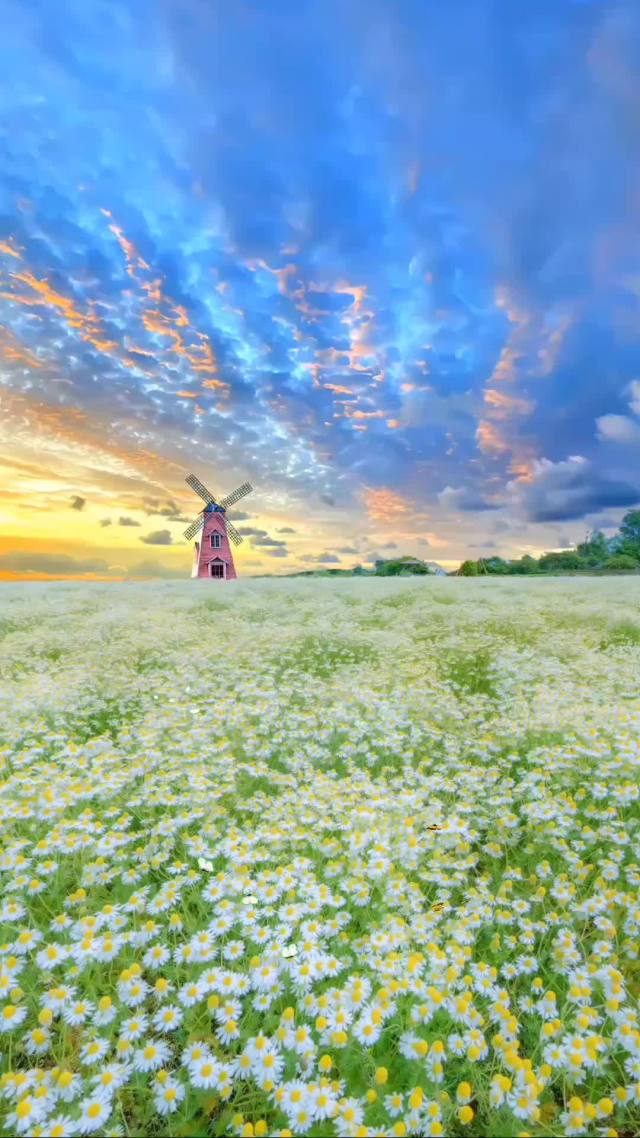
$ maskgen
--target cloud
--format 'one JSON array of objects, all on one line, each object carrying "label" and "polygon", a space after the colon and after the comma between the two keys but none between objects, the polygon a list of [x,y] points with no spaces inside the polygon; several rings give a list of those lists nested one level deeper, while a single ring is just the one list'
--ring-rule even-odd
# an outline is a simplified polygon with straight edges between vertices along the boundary
[{"label": "cloud", "polygon": [[150,577],[180,579],[185,579],[189,575],[185,572],[181,573],[155,560],[150,559],[141,561],[130,567],[127,571],[127,576],[132,577]]},{"label": "cloud", "polygon": [[263,536],[254,536],[252,539],[252,543],[253,547],[274,547],[287,548],[286,542],[280,541],[271,537],[267,534]]},{"label": "cloud", "polygon": [[499,508],[498,504],[487,500],[486,497],[472,487],[456,487],[446,486],[438,495],[438,502],[445,510],[454,511],[479,512]]},{"label": "cloud", "polygon": [[265,555],[276,557],[288,557],[288,552],[286,548],[282,548],[265,548],[264,551]]},{"label": "cloud", "polygon": [[165,529],[163,530],[153,531],[139,539],[142,543],[153,545],[162,545],[166,546],[172,544],[172,536],[169,530]]},{"label": "cloud", "polygon": [[[235,474],[265,488],[276,508],[318,522],[318,541],[332,544],[324,507],[341,506],[353,535],[364,520],[402,525],[417,510],[464,512],[465,541],[480,535],[496,502],[515,524],[524,508],[542,511],[535,542],[545,539],[544,482],[533,464],[544,456],[557,468],[573,453],[590,462],[592,498],[634,477],[620,472],[620,447],[637,444],[632,415],[640,405],[637,261],[640,255],[635,208],[638,155],[637,9],[630,0],[500,5],[500,20],[488,20],[484,4],[466,4],[464,38],[456,5],[347,2],[335,35],[337,5],[269,5],[164,4],[150,27],[143,6],[113,0],[109,38],[92,7],[70,0],[62,36],[55,0],[40,0],[27,20],[17,0],[9,0],[4,24],[8,121],[21,124],[2,138],[3,168],[8,174],[0,246],[0,368],[5,422],[20,458],[64,470],[64,509],[71,485],[96,488],[128,515],[142,509],[169,526],[190,522],[184,478],[192,460],[217,493],[234,488]],[[24,101],[24,74],[39,76],[37,99]]]},{"label": "cloud", "polygon": [[134,519],[128,516],[120,516],[118,520],[118,525],[124,527],[139,527],[140,523]]},{"label": "cloud", "polygon": [[193,520],[192,516],[186,515],[181,511],[176,502],[170,499],[166,500],[150,498],[143,498],[142,508],[148,516],[162,516],[174,521],[189,522]]},{"label": "cloud", "polygon": [[640,445],[640,421],[632,419],[627,416],[610,414],[599,417],[596,421],[599,437],[603,440],[624,445]]},{"label": "cloud", "polygon": [[630,507],[640,502],[640,487],[624,481],[611,479],[600,474],[584,456],[571,456],[566,460],[556,463],[544,458],[535,464],[531,482],[522,486],[512,483],[511,487],[519,496],[529,520],[543,522],[578,519],[601,510],[616,507]]},{"label": "cloud", "polygon": [[405,517],[409,512],[409,504],[401,495],[387,488],[365,488],[362,492],[362,496],[369,515],[372,520],[387,521],[394,521]]},{"label": "cloud", "polygon": [[100,520],[100,526],[104,528],[112,525],[112,520],[109,518],[105,518]]},{"label": "cloud", "polygon": [[276,532],[282,534],[295,534],[297,531],[289,526],[280,528]]},{"label": "cloud", "polygon": [[331,564],[340,562],[340,558],[334,554],[329,552],[318,554],[307,554],[300,556],[299,560],[308,563]]},{"label": "cloud", "polygon": [[108,562],[100,558],[77,559],[63,554],[41,554],[33,552],[14,551],[0,556],[0,567],[7,570],[57,575],[107,574],[109,569]]},{"label": "cloud", "polygon": [[339,553],[345,555],[357,555],[359,551],[357,548],[350,546],[340,547],[338,550]]},{"label": "cloud", "polygon": [[77,495],[74,495],[71,500],[71,509],[78,511],[82,511],[84,507],[86,502],[86,498],[81,497]]},{"label": "cloud", "polygon": [[275,539],[270,536],[267,531],[254,527],[238,527],[238,533],[243,537],[249,537],[253,547],[275,547],[286,548],[286,542]]}]

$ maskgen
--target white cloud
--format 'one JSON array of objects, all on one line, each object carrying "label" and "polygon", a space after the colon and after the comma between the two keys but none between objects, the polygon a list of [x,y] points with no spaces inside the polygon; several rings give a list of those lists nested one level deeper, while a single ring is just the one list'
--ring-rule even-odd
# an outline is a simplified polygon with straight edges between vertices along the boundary
[{"label": "white cloud", "polygon": [[632,411],[636,414],[640,416],[640,379],[636,379],[629,384],[628,390],[631,397],[629,405]]},{"label": "white cloud", "polygon": [[[599,417],[596,422],[600,439],[625,445],[640,443],[640,422],[623,415],[610,414]],[[638,407],[640,411],[640,390]]]}]

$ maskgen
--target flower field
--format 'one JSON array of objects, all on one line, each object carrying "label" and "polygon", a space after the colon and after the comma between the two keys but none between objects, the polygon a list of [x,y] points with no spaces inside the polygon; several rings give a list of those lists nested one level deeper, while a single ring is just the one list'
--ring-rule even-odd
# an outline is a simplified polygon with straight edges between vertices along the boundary
[{"label": "flower field", "polygon": [[637,1135],[640,1131],[640,681],[640,580],[620,579],[245,580],[226,586],[203,582],[6,584],[0,594],[0,757],[3,763],[0,923],[0,1133],[38,1135]]}]

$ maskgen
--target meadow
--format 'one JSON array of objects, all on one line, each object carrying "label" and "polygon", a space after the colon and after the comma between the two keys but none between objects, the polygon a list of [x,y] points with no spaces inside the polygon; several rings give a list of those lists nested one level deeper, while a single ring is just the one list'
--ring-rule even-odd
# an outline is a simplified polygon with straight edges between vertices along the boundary
[{"label": "meadow", "polygon": [[229,586],[209,582],[4,584],[0,593],[0,759],[2,763],[0,885],[0,1132],[9,1135],[285,1135],[632,1135],[640,1133],[640,800],[640,579],[241,580]]}]

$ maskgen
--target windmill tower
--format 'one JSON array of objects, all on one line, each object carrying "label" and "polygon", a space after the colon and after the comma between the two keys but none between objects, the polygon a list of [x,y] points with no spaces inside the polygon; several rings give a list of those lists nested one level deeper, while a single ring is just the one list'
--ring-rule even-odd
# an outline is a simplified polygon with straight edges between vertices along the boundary
[{"label": "windmill tower", "polygon": [[236,579],[236,575],[229,539],[238,545],[243,541],[241,536],[226,517],[226,509],[253,490],[247,481],[218,503],[213,496],[195,475],[191,474],[185,480],[207,504],[183,534],[189,541],[202,529],[200,540],[195,542],[192,577],[226,580]]}]

